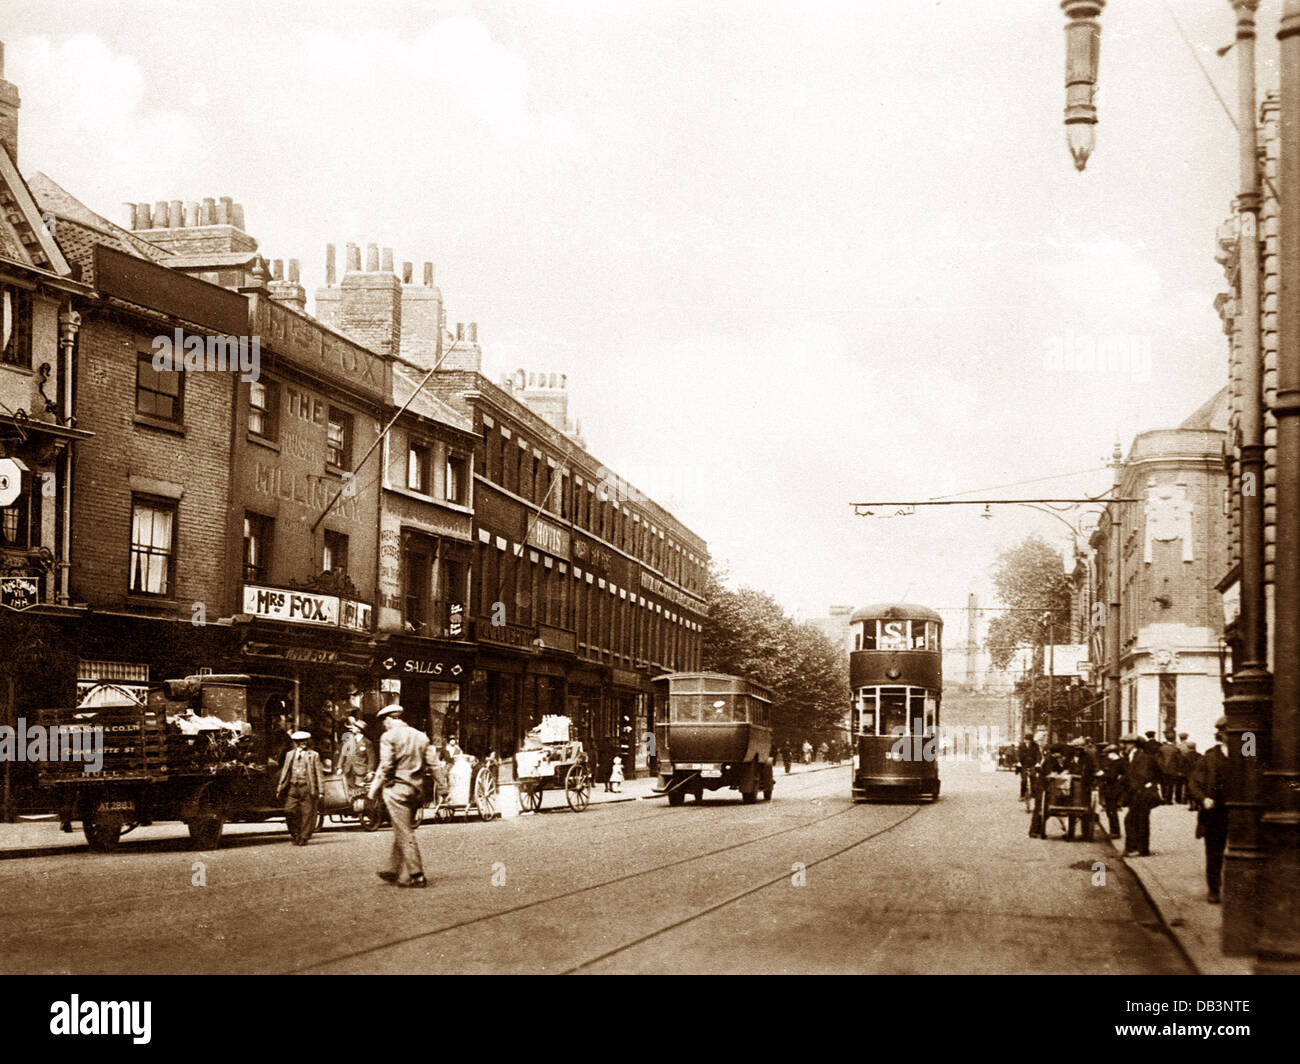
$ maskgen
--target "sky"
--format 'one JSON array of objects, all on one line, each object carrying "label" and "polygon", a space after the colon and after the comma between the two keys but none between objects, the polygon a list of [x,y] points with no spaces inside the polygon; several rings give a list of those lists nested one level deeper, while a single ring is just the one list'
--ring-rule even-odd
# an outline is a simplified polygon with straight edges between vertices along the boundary
[{"label": "sky", "polygon": [[[890,518],[854,517],[854,501],[972,497],[1096,496],[1110,485],[1110,451],[1143,430],[1175,426],[1226,382],[1227,352],[1213,297],[1226,287],[1214,240],[1236,194],[1236,132],[1214,91],[1235,111],[1236,54],[1214,55],[1235,36],[1228,0],[1112,0],[1103,14],[1096,150],[1084,173],[1075,171],[1064,140],[1064,19],[1056,0],[963,0],[850,3],[565,3],[307,2],[194,4],[115,0],[64,5],[8,0],[5,77],[21,90],[19,168],[46,173],[99,213],[122,222],[123,203],[233,196],[267,258],[300,258],[309,294],[323,283],[325,244],[380,243],[402,260],[434,260],[450,323],[476,321],[490,376],[522,368],[564,373],[591,453],[699,532],[735,582],[769,591],[797,617],[819,617],[828,606],[904,598],[942,608],[992,600],[989,570],[998,552],[1036,531],[1066,549],[1073,535],[1064,521],[1019,507],[941,508]],[[1263,0],[1259,14],[1261,92],[1276,85],[1277,0]],[[1123,365],[1079,372],[1051,356],[1099,340],[1130,356]]]}]

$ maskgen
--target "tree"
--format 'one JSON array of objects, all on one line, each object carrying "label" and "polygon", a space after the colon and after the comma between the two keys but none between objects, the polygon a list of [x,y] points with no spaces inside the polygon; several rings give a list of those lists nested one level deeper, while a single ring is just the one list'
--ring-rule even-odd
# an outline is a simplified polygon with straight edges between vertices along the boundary
[{"label": "tree", "polygon": [[702,669],[745,677],[771,689],[773,696],[772,714],[775,744],[800,744],[805,740],[838,739],[850,699],[846,656],[814,626],[794,622],[771,595],[745,586],[734,591],[725,585],[726,574],[712,567],[706,584],[707,618],[702,636]]},{"label": "tree", "polygon": [[1057,643],[1070,642],[1070,581],[1064,570],[1060,553],[1039,536],[1031,536],[1018,545],[1001,553],[992,570],[994,584],[1007,612],[994,618],[989,626],[986,647],[996,668],[1006,668],[1017,650],[1027,647],[1041,647],[1046,644],[1050,628],[1055,627],[1054,639]]}]

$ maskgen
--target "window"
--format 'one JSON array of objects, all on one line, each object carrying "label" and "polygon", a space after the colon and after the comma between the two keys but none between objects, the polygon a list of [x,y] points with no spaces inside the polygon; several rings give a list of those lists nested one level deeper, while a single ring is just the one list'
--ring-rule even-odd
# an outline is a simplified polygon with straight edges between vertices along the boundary
[{"label": "window", "polygon": [[273,520],[257,513],[245,513],[243,529],[243,553],[244,581],[250,583],[265,583],[269,570],[269,557],[272,538]]},{"label": "window", "polygon": [[328,572],[335,571],[346,572],[348,565],[348,547],[349,537],[345,534],[333,531],[327,529],[324,533],[322,572]]},{"label": "window", "polygon": [[0,509],[0,545],[24,550],[41,546],[39,494],[35,491],[35,481],[30,473],[22,473],[21,491],[13,503]]},{"label": "window", "polygon": [[468,461],[464,456],[449,453],[446,461],[445,480],[445,497],[448,501],[465,506],[468,501]]},{"label": "window", "polygon": [[1176,730],[1177,726],[1177,674],[1163,673],[1158,676],[1158,721],[1159,735],[1164,735],[1167,731]]},{"label": "window", "polygon": [[4,345],[0,355],[0,362],[31,368],[31,294],[23,289],[6,285],[0,287],[0,307],[3,311],[4,335]]},{"label": "window", "polygon": [[410,490],[426,495],[430,494],[431,447],[410,442],[408,449],[407,486]]},{"label": "window", "polygon": [[176,506],[173,501],[133,498],[132,510],[131,545],[129,560],[129,590],[134,593],[164,596],[171,593],[175,539]]},{"label": "window", "polygon": [[138,356],[137,371],[136,413],[179,423],[182,416],[183,384],[182,374],[174,370],[157,370],[152,366],[152,353],[141,352]]},{"label": "window", "polygon": [[250,383],[249,401],[248,432],[271,441],[278,439],[279,386],[276,382],[261,379]]},{"label": "window", "polygon": [[351,469],[352,429],[353,419],[351,415],[336,408],[330,407],[327,434],[327,458],[329,465],[346,470]]},{"label": "window", "polygon": [[435,551],[434,544],[426,537],[415,534],[406,534],[403,561],[403,578],[404,628],[408,631],[418,632],[427,628],[430,619],[429,612]]}]

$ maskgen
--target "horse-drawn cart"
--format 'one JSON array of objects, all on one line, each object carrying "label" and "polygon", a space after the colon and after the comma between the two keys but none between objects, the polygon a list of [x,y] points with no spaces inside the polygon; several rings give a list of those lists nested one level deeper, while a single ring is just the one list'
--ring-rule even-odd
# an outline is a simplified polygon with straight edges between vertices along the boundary
[{"label": "horse-drawn cart", "polygon": [[572,739],[573,730],[569,718],[561,716],[546,716],[540,726],[531,730],[525,740],[525,748],[514,755],[514,772],[522,811],[540,811],[544,791],[548,788],[563,788],[568,806],[575,812],[582,812],[590,802],[593,777],[589,760],[580,741]]}]

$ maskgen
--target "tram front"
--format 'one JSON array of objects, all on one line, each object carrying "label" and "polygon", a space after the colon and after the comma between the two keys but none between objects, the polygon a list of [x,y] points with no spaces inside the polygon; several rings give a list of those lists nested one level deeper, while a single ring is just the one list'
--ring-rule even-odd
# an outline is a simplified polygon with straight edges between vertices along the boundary
[{"label": "tram front", "polygon": [[938,736],[942,683],[941,654],[942,620],[936,611],[921,606],[905,604],[877,604],[856,610],[851,618],[850,682],[852,693],[851,725],[854,742],[852,793],[854,801],[890,796],[937,799],[939,793]]}]

